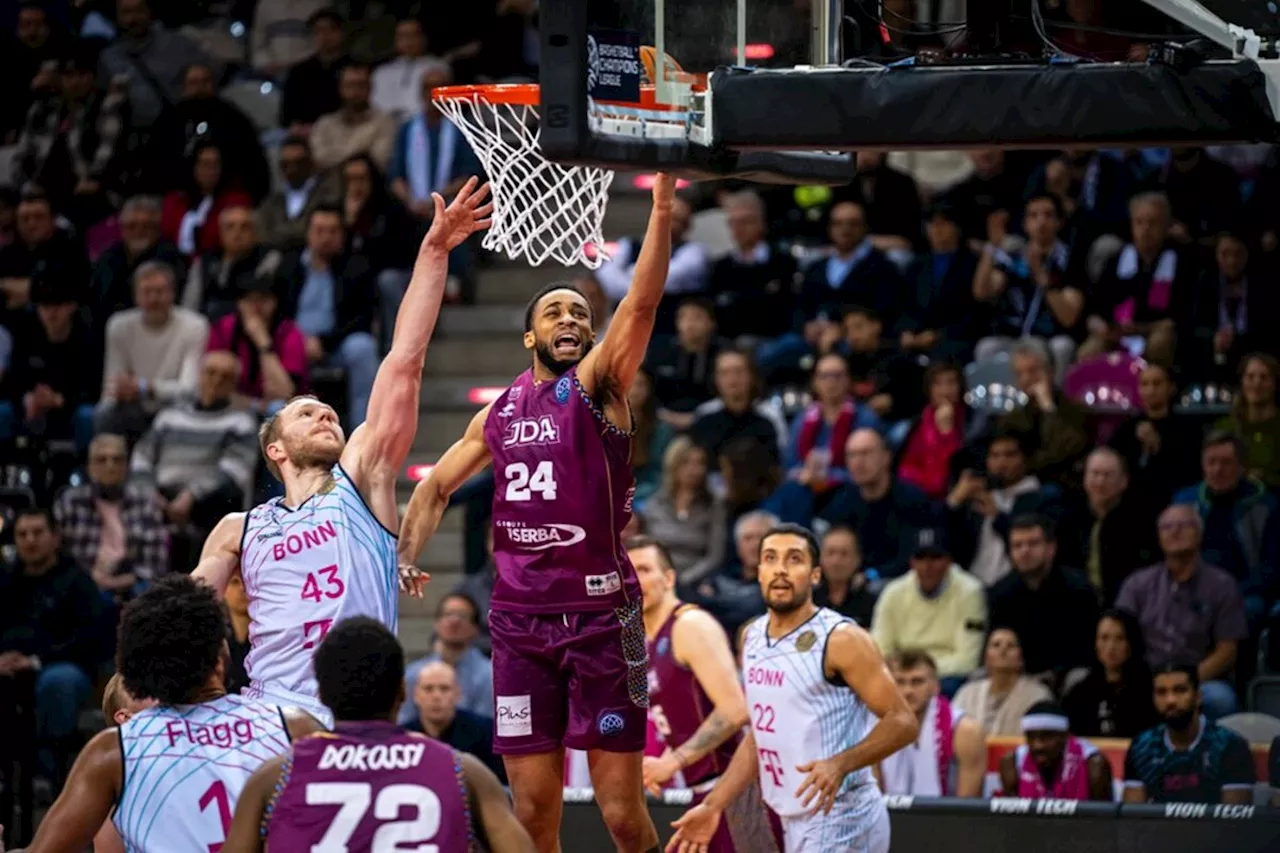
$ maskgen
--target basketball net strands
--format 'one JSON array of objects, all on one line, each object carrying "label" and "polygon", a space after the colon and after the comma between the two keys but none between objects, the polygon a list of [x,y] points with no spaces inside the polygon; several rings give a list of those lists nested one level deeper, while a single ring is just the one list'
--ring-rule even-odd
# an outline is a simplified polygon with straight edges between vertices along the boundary
[{"label": "basketball net strands", "polygon": [[1058,53],[1042,60],[917,64],[839,64],[843,0],[812,0],[812,65],[777,69],[746,68],[742,63],[747,0],[737,0],[739,65],[690,75],[664,52],[664,0],[652,0],[657,21],[653,46],[642,47],[637,32],[622,40],[590,25],[587,0],[542,0],[540,7],[540,84],[444,87],[433,92],[433,101],[463,132],[491,180],[496,210],[482,245],[537,264],[550,260],[596,268],[606,259],[601,228],[615,169],[656,169],[691,179],[730,177],[770,183],[843,185],[855,175],[852,150],[958,149],[988,147],[1142,146],[1280,141],[1280,66],[1274,39],[1225,21],[1194,0],[1142,0],[1232,53],[1230,60],[1207,60],[1193,48],[1156,44],[1150,62],[1092,63]]}]

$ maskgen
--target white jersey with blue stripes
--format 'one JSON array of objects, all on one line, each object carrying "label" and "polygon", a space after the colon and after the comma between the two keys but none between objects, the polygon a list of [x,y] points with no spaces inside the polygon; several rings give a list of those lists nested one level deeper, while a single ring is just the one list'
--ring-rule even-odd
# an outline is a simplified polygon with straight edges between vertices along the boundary
[{"label": "white jersey with blue stripes", "polygon": [[315,650],[333,623],[359,615],[376,619],[394,633],[397,629],[398,589],[396,537],[377,520],[345,470],[337,463],[332,469],[332,483],[292,510],[279,497],[251,509],[246,517],[241,549],[241,571],[248,600],[250,652],[245,660],[250,683],[243,695],[301,707],[326,723],[332,719],[320,701],[311,660]]},{"label": "white jersey with blue stripes", "polygon": [[202,851],[218,849],[224,842],[236,803],[247,780],[265,761],[289,750],[289,736],[281,708],[232,695],[197,705],[155,707],[140,712],[119,728],[123,766],[123,789],[112,820],[129,853],[154,853],[158,851]]},{"label": "white jersey with blue stripes", "polygon": [[[829,635],[839,624],[851,621],[828,608],[819,608],[809,620],[778,639],[768,637],[768,616],[756,619],[746,629],[743,647],[743,670],[746,698],[751,710],[751,726],[756,744],[762,797],[781,818],[805,815],[809,812],[795,795],[806,775],[795,770],[797,766],[832,757],[864,739],[877,720],[857,695],[844,684],[833,684],[825,675],[825,653]],[[840,801],[855,812],[881,804],[881,797],[870,768],[864,768],[848,775],[842,784]]]}]

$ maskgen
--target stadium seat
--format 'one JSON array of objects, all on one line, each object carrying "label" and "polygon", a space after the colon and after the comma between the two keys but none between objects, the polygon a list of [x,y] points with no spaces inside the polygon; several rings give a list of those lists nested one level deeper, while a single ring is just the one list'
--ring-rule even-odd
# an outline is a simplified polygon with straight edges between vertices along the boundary
[{"label": "stadium seat", "polygon": [[280,87],[268,81],[245,80],[230,84],[221,91],[222,97],[245,113],[261,132],[278,129],[278,120],[282,91]]},{"label": "stadium seat", "polygon": [[1011,357],[1006,353],[1000,353],[992,358],[979,362],[972,363],[964,369],[969,390],[965,399],[974,409],[994,414],[1001,414],[1011,411],[1026,402],[1026,395],[1016,386]]},{"label": "stadium seat", "polygon": [[1252,711],[1274,717],[1280,717],[1280,676],[1270,675],[1253,678],[1248,688],[1248,706]]},{"label": "stadium seat", "polygon": [[1273,740],[1280,735],[1280,718],[1264,712],[1253,711],[1233,714],[1218,720],[1218,724],[1239,734],[1251,743],[1269,744]]}]

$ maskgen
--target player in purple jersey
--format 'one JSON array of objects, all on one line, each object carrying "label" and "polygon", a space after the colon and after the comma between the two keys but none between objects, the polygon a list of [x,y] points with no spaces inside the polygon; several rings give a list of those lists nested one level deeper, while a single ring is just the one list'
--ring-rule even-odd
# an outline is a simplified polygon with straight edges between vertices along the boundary
[{"label": "player in purple jersey", "polygon": [[274,851],[338,850],[360,853],[398,849],[467,851],[479,844],[493,853],[533,853],[532,841],[516,819],[498,779],[480,761],[423,735],[404,731],[395,724],[397,708],[404,700],[404,654],[396,637],[376,620],[360,617],[342,621],[330,631],[316,652],[314,663],[321,699],[334,712],[336,728],[296,742],[289,753],[269,760],[249,779],[239,801],[223,853],[260,853],[264,848]]},{"label": "player in purple jersey", "polygon": [[629,464],[632,421],[626,397],[648,346],[668,272],[675,181],[659,174],[653,190],[653,208],[628,293],[618,306],[604,339],[595,346],[590,302],[572,285],[554,283],[533,297],[526,312],[524,346],[533,352],[532,368],[517,378],[506,393],[477,413],[466,431],[415,490],[400,531],[399,560],[411,566],[435,530],[453,492],[492,461],[494,473],[494,554],[497,572],[490,613],[495,703],[495,751],[504,756],[518,816],[543,853],[556,852],[561,817],[565,746],[588,751],[595,795],[617,849],[629,853],[657,850],[657,833],[645,807],[641,761],[646,723],[645,657],[639,588],[619,537],[630,516],[634,483]]},{"label": "player in purple jersey", "polygon": [[[693,804],[700,803],[729,765],[750,716],[726,632],[707,612],[678,600],[675,590],[676,575],[665,548],[655,540],[644,536],[628,540],[627,549],[642,588],[648,658],[649,717],[664,747],[644,759],[645,786],[657,797],[663,786],[673,783],[693,791]],[[756,791],[748,788],[728,809],[709,846],[710,853],[775,850],[764,807]]]},{"label": "player in purple jersey", "polygon": [[[266,420],[258,436],[268,468],[285,484],[284,509],[295,510],[314,495],[333,489],[335,466],[349,479],[375,522],[393,534],[399,523],[396,482],[414,441],[419,417],[419,396],[426,352],[436,322],[445,288],[448,254],[474,233],[488,228],[493,204],[483,204],[489,189],[471,178],[447,207],[439,194],[432,193],[435,211],[430,229],[420,245],[413,274],[397,316],[390,352],[382,361],[372,387],[365,422],[346,440],[334,409],[310,395],[295,397],[279,412]],[[199,564],[191,574],[224,594],[231,576],[239,570],[244,543],[247,513],[240,512],[226,515],[206,539]],[[306,602],[312,599],[305,584],[315,587],[314,600],[320,600],[320,584],[327,599],[343,595],[345,585],[321,571],[306,577],[296,597],[297,621],[297,654],[306,655],[330,624],[308,623]],[[420,595],[425,576],[412,566],[400,568],[400,590]],[[263,358],[274,358],[269,337],[255,342]],[[253,615],[254,589],[245,585]],[[340,573],[351,567],[329,567]],[[380,564],[377,554],[368,558]],[[319,626],[319,632],[303,628]]]},{"label": "player in purple jersey", "polygon": [[[212,590],[183,576],[162,579],[128,605],[122,614],[118,636],[117,666],[128,694],[156,699],[157,707],[142,714],[155,714],[179,706],[184,715],[200,718],[202,710],[235,700],[222,715],[222,726],[230,729],[245,723],[252,704],[226,694],[224,683],[229,654],[222,610]],[[165,770],[174,768],[172,755],[156,754],[146,761],[134,764],[128,780],[125,773],[124,736],[120,728],[109,728],[95,736],[78,756],[62,792],[43,821],[27,853],[82,853],[121,802],[125,790],[144,792],[149,800],[162,801],[166,785],[177,785],[185,780],[164,781]],[[278,724],[282,715],[289,738],[305,737],[322,729],[318,722],[304,713],[271,708]],[[172,721],[157,732],[186,756],[194,752],[192,733]],[[209,817],[193,796],[191,803],[171,803],[171,826],[186,816],[205,825]],[[210,838],[210,849],[221,843],[219,838]],[[216,724],[203,727],[212,732]]]}]

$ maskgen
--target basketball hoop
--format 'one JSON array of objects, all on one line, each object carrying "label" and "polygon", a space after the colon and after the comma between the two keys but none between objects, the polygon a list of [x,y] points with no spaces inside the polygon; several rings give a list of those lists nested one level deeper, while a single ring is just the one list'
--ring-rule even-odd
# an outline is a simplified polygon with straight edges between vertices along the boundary
[{"label": "basketball hoop", "polygon": [[[566,165],[547,160],[539,146],[539,84],[492,84],[439,87],[433,90],[432,101],[464,134],[489,178],[495,208],[491,224],[482,241],[483,248],[523,259],[536,267],[551,258],[567,266],[581,264],[594,270],[608,259],[602,227],[614,171],[594,167]],[[634,138],[687,138],[689,110],[658,104],[654,85],[643,85],[640,104],[591,102],[591,125]],[[679,78],[674,84],[677,94],[691,92],[699,83]]]}]

